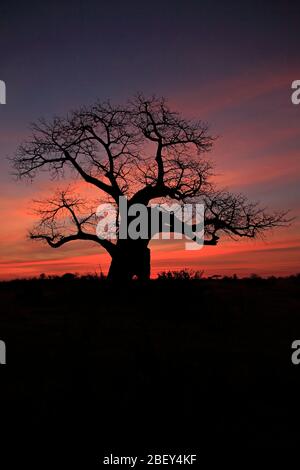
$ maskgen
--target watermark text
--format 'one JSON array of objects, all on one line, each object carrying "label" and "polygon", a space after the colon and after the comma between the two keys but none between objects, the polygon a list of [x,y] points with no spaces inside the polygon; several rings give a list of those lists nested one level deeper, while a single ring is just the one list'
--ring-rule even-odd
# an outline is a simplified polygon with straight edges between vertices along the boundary
[{"label": "watermark text", "polygon": [[4,81],[2,80],[0,80],[0,104],[6,104],[6,85]]},{"label": "watermark text", "polygon": [[4,341],[2,340],[0,340],[0,365],[2,364],[6,364],[6,345]]}]

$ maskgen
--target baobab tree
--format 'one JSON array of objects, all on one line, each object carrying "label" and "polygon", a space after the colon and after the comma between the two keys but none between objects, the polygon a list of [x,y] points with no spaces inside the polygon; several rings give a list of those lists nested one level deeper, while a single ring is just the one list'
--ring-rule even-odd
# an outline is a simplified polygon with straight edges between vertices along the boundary
[{"label": "baobab tree", "polygon": [[[285,213],[268,213],[256,203],[251,203],[242,195],[216,189],[212,181],[212,165],[207,155],[212,148],[214,139],[210,134],[207,126],[203,121],[194,122],[183,118],[177,113],[171,110],[164,99],[153,97],[148,99],[140,94],[124,106],[115,106],[108,102],[100,103],[74,111],[64,118],[55,118],[50,122],[42,120],[32,126],[32,137],[19,147],[13,159],[14,166],[19,177],[35,178],[39,172],[47,170],[51,177],[79,178],[98,192],[97,201],[87,201],[72,191],[69,187],[38,203],[39,221],[30,233],[31,239],[44,241],[53,249],[75,240],[87,240],[95,242],[107,251],[112,258],[108,278],[127,281],[135,276],[142,279],[150,277],[150,251],[148,247],[152,234],[151,230],[148,238],[112,240],[98,237],[95,231],[97,216],[95,209],[100,202],[112,202],[118,210],[120,197],[126,197],[128,206],[142,204],[149,207],[152,201],[176,201],[181,204],[201,201],[204,205],[204,245],[217,245],[222,234],[235,238],[254,238],[272,228],[286,224]],[[170,230],[174,230],[175,224],[170,223]]]}]

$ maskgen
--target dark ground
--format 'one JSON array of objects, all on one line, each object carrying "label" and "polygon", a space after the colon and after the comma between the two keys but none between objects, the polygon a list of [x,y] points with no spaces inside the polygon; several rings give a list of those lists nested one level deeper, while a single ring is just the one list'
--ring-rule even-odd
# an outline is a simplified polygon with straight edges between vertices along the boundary
[{"label": "dark ground", "polygon": [[7,365],[0,366],[2,443],[1,454],[9,442],[15,444],[10,459],[20,454],[26,464],[37,458],[37,448],[43,452],[43,460],[80,460],[96,464],[103,455],[124,450],[123,455],[136,455],[142,451],[177,452],[181,450],[199,454],[225,452],[229,455],[239,449],[250,451],[299,447],[300,438],[300,367],[291,363],[291,343],[300,337],[300,277],[289,279],[275,279],[171,281],[151,281],[147,286],[134,282],[132,286],[114,287],[100,280],[71,279],[16,281],[0,284],[0,338],[7,343]]}]

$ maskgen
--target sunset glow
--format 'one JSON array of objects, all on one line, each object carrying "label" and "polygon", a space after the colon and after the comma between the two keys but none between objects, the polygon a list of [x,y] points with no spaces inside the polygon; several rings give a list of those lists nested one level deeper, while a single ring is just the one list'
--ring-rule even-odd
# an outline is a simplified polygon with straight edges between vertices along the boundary
[{"label": "sunset glow", "polygon": [[[240,276],[256,273],[264,276],[296,274],[299,270],[300,228],[299,218],[300,139],[299,108],[291,103],[291,84],[299,72],[291,57],[285,60],[279,48],[277,56],[266,53],[262,61],[263,49],[249,45],[239,29],[242,42],[251,62],[246,65],[245,56],[239,61],[242,46],[237,45],[233,28],[229,34],[225,51],[219,34],[207,47],[212,59],[206,57],[206,71],[201,68],[200,31],[187,29],[179,49],[183,51],[185,41],[189,45],[187,59],[191,53],[196,57],[193,73],[177,77],[171,65],[173,51],[169,57],[169,67],[161,65],[159,76],[154,73],[150,57],[145,57],[137,47],[135,59],[147,67],[141,73],[140,80],[136,80],[133,70],[130,86],[126,78],[122,91],[110,85],[108,77],[101,77],[99,64],[108,56],[110,71],[116,66],[112,59],[114,48],[130,50],[132,37],[127,37],[128,43],[115,45],[99,54],[94,40],[80,43],[81,53],[93,44],[95,54],[93,60],[85,59],[72,90],[67,87],[65,79],[66,70],[63,64],[61,79],[50,72],[49,80],[46,73],[52,67],[49,53],[39,88],[32,69],[25,80],[17,85],[18,63],[26,47],[39,56],[40,52],[32,37],[27,45],[18,40],[13,44],[15,61],[10,63],[7,70],[8,103],[1,107],[0,141],[2,154],[1,165],[1,247],[0,278],[5,279],[71,272],[84,273],[107,272],[110,257],[91,243],[75,243],[56,250],[27,239],[26,235],[35,219],[32,213],[32,200],[51,193],[61,181],[47,181],[45,174],[32,185],[14,180],[6,156],[14,153],[19,143],[29,136],[28,124],[42,115],[64,114],[85,102],[90,103],[97,98],[123,102],[139,88],[166,96],[172,108],[191,118],[199,118],[209,123],[211,134],[218,136],[210,156],[215,165],[215,182],[233,192],[241,192],[275,210],[289,209],[294,220],[290,226],[268,233],[264,240],[234,242],[223,238],[217,247],[205,247],[199,251],[186,252],[182,242],[152,242],[152,276],[163,270],[185,268],[204,271],[204,275],[224,275],[236,273]],[[257,39],[267,49],[262,25],[258,25]],[[45,31],[44,46],[51,50],[52,32]],[[178,71],[185,70],[185,60],[179,53]],[[57,60],[62,64],[70,51],[62,50]],[[90,72],[96,59],[99,81]],[[230,13],[222,19],[223,24],[230,26]],[[149,47],[148,38],[143,38],[144,51]],[[223,54],[229,59],[224,66]],[[148,81],[147,76],[151,70],[152,80]],[[71,54],[69,58],[72,67],[74,58]],[[78,192],[83,187],[76,181]],[[150,14],[149,25],[154,20]]]}]

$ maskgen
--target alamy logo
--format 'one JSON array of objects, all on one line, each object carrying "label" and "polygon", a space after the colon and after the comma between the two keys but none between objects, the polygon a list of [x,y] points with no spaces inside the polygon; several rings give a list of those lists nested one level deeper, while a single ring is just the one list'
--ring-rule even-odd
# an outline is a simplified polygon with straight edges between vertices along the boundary
[{"label": "alamy logo", "polygon": [[98,206],[96,213],[100,220],[97,225],[96,231],[97,235],[100,239],[129,239],[133,240],[142,239],[170,239],[172,234],[175,239],[182,239],[185,237],[191,241],[185,243],[185,250],[198,250],[202,248],[204,243],[204,204],[185,204],[181,205],[177,203],[169,204],[152,204],[148,206],[141,204],[132,204],[128,206],[128,202],[126,197],[122,196],[119,199],[119,206],[118,208],[112,204],[102,204]]},{"label": "alamy logo", "polygon": [[296,80],[294,81],[293,82],[291,88],[295,90],[292,94],[291,96],[291,100],[294,105],[299,105],[300,103],[300,80]]},{"label": "alamy logo", "polygon": [[4,341],[0,340],[0,364],[6,364],[6,345]]},{"label": "alamy logo", "polygon": [[294,365],[299,365],[300,363],[300,340],[294,340],[291,346],[295,351],[292,353],[291,360]]},{"label": "alamy logo", "polygon": [[6,104],[6,85],[4,81],[2,80],[0,80],[0,104]]}]

